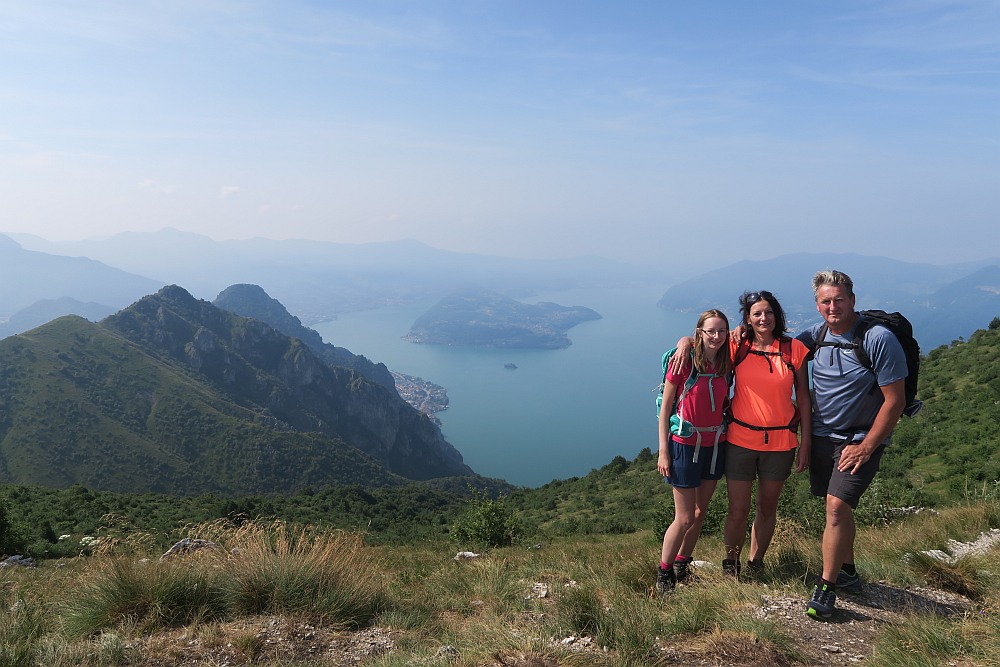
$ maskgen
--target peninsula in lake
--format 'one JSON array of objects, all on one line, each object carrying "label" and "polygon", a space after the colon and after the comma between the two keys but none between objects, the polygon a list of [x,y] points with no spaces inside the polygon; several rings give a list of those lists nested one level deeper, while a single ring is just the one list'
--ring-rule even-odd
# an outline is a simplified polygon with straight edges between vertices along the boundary
[{"label": "peninsula in lake", "polygon": [[440,301],[417,319],[403,339],[416,343],[456,345],[481,347],[554,349],[567,347],[572,343],[565,332],[583,321],[601,319],[601,315],[592,309],[581,306],[567,306],[546,302],[535,304],[523,303],[494,292],[485,290],[465,290],[452,294]]}]

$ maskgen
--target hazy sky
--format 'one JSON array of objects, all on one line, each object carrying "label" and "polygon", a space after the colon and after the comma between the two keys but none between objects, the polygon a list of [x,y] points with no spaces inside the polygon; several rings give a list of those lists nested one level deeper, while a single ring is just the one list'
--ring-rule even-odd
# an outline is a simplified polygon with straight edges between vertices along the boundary
[{"label": "hazy sky", "polygon": [[591,254],[643,261],[695,255],[729,261],[807,250],[855,251],[917,261],[946,262],[1000,255],[1000,3],[995,0],[750,1],[423,0],[327,2],[229,0],[82,2],[0,0],[0,232],[32,232],[54,241],[173,227],[223,239],[257,236],[359,242],[414,238],[445,249],[531,257]]}]

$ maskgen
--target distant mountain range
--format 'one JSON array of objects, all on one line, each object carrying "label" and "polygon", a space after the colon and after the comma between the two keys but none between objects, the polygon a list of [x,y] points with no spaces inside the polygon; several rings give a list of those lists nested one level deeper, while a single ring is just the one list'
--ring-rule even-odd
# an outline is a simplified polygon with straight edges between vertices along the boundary
[{"label": "distant mountain range", "polygon": [[59,256],[25,249],[8,237],[0,235],[0,321],[12,317],[20,311],[45,301],[60,303],[64,307],[91,308],[95,306],[105,306],[112,312],[159,288],[164,284],[138,274],[131,273],[82,256]]},{"label": "distant mountain range", "polygon": [[924,350],[967,336],[1000,312],[1000,259],[945,265],[917,264],[858,254],[804,253],[731,264],[669,285],[670,278],[649,269],[591,257],[550,260],[527,260],[441,251],[412,240],[367,244],[341,244],[299,240],[279,241],[256,239],[218,242],[200,235],[166,229],[152,233],[123,233],[105,239],[52,243],[33,235],[15,234],[0,238],[0,336],[25,331],[50,316],[73,313],[95,320],[102,307],[111,313],[166,284],[184,285],[196,297],[210,299],[232,284],[258,284],[306,325],[333,319],[338,313],[404,303],[435,303],[464,285],[475,285],[513,299],[561,289],[666,283],[660,307],[694,312],[711,305],[735,316],[737,295],[744,290],[771,289],[788,309],[792,326],[801,328],[816,319],[809,282],[817,268],[837,267],[855,277],[859,307],[904,311],[913,322]]},{"label": "distant mountain range", "polygon": [[[379,486],[402,484],[407,480],[473,475],[457,450],[444,440],[437,426],[387,388],[352,369],[326,362],[303,341],[284,334],[260,321],[243,317],[191,296],[178,286],[168,286],[96,324],[70,315],[0,342],[0,482],[62,487],[78,483],[94,489],[186,495],[210,492],[228,495],[293,492],[304,488],[348,484]],[[280,319],[285,316],[262,291],[239,287],[227,296]]]},{"label": "distant mountain range", "polygon": [[743,291],[768,290],[774,293],[786,311],[790,329],[795,333],[819,319],[812,294],[811,281],[813,274],[820,269],[833,268],[849,273],[854,282],[858,309],[876,308],[903,312],[914,325],[914,332],[924,352],[957,339],[968,337],[974,330],[986,327],[994,316],[1000,315],[1000,260],[948,265],[917,264],[854,254],[821,254],[799,253],[766,260],[740,262],[702,274],[668,288],[657,304],[662,308],[693,312],[718,307],[732,319],[739,318],[738,297]]},{"label": "distant mountain range", "polygon": [[[54,255],[87,257],[154,280],[155,286],[140,293],[144,295],[165,284],[181,284],[194,295],[209,300],[229,285],[246,283],[259,285],[308,325],[333,319],[336,314],[393,304],[424,301],[431,304],[467,282],[514,297],[567,288],[643,282],[654,277],[650,269],[594,257],[536,260],[451,252],[430,247],[415,240],[364,244],[343,244],[302,240],[250,239],[218,242],[201,235],[169,229],[151,233],[123,233],[108,238],[71,242],[50,242],[33,235],[15,234],[9,235],[25,248]],[[0,316],[15,313],[0,296]],[[56,298],[64,294],[50,292],[36,298]]]}]

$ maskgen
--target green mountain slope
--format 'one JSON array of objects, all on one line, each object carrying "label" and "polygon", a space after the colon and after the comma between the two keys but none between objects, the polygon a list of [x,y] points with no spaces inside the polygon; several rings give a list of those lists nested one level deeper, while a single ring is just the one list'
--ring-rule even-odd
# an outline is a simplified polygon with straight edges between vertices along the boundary
[{"label": "green mountain slope", "polygon": [[410,410],[401,418],[400,399],[351,370],[325,365],[299,340],[282,335],[267,325],[219,309],[170,286],[97,324],[69,316],[0,342],[0,480],[60,487],[76,483],[102,490],[196,494],[208,491],[228,495],[281,492],[340,484],[382,486],[403,483],[400,476],[416,479],[472,474],[461,458],[426,417]]},{"label": "green mountain slope", "polygon": [[994,328],[975,331],[967,341],[934,349],[923,359],[918,396],[925,401],[925,408],[912,420],[903,419],[897,429],[893,445],[891,461],[902,470],[913,486],[944,500],[981,493],[986,486],[996,487],[1000,478],[1000,326],[1000,320],[994,320]]}]

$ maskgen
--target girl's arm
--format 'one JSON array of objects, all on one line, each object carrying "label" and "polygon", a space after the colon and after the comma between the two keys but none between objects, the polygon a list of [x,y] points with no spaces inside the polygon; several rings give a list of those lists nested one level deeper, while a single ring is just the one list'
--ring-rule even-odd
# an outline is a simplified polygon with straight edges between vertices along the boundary
[{"label": "girl's arm", "polygon": [[677,388],[674,384],[665,380],[658,425],[659,437],[659,446],[658,463],[657,468],[661,476],[669,476],[670,472],[670,457],[668,445],[670,434],[670,419]]}]

